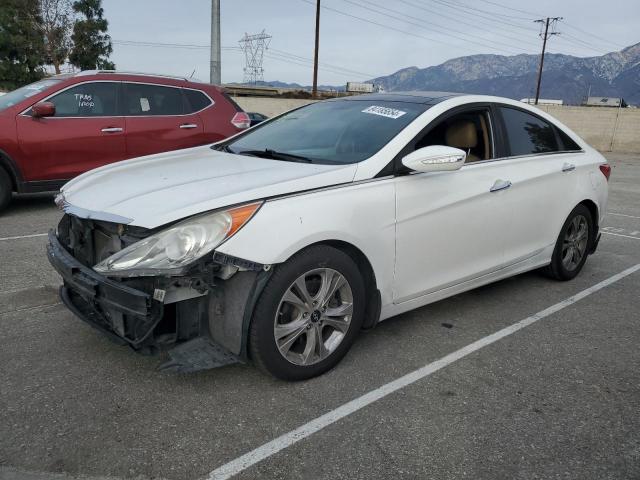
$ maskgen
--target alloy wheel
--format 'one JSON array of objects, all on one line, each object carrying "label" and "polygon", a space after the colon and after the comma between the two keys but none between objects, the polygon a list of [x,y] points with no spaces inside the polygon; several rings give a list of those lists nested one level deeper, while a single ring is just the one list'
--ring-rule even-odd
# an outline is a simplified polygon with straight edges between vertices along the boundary
[{"label": "alloy wheel", "polygon": [[575,270],[581,263],[586,254],[589,234],[589,229],[587,219],[582,215],[576,215],[570,223],[567,229],[563,240],[562,253],[562,262],[564,267],[569,271]]},{"label": "alloy wheel", "polygon": [[291,363],[303,366],[313,365],[327,358],[338,348],[348,332],[353,312],[353,295],[351,287],[345,277],[337,271],[329,268],[319,268],[307,272],[296,279],[285,292],[279,303],[274,322],[274,338],[280,354]]}]

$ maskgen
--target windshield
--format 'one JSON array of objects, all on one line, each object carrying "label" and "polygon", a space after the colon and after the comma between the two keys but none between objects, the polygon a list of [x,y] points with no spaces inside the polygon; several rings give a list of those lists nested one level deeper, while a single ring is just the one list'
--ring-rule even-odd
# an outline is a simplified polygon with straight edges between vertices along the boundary
[{"label": "windshield", "polygon": [[46,79],[22,87],[12,91],[4,95],[0,96],[0,111],[2,111],[17,104],[30,97],[40,93],[61,81],[57,79]]},{"label": "windshield", "polygon": [[344,164],[359,162],[375,154],[428,107],[420,104],[363,99],[320,102],[312,104],[286,114],[247,133],[236,140],[226,144],[225,149],[230,152],[293,161],[307,161],[313,163]]}]

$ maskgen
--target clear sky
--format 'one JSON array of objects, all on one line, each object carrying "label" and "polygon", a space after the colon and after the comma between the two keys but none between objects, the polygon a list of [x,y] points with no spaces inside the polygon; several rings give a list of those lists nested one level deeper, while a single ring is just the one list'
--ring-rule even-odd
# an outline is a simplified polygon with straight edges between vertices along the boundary
[{"label": "clear sky", "polygon": [[[338,85],[388,74],[409,66],[427,67],[455,57],[483,53],[511,55],[521,53],[539,53],[541,42],[538,25],[531,20],[545,16],[564,16],[557,29],[561,33],[548,41],[548,51],[583,56],[595,56],[640,42],[640,0],[613,0],[606,2],[591,0],[406,0],[322,0],[319,84]],[[210,0],[102,0],[114,45],[112,58],[120,69],[189,76],[195,70],[194,78],[209,81]],[[221,0],[222,34],[222,81],[227,82],[242,81],[244,57],[238,42],[245,33],[254,34],[264,30],[273,37],[263,63],[264,79],[311,84],[315,18],[315,0]],[[184,47],[151,44],[189,45]]]}]

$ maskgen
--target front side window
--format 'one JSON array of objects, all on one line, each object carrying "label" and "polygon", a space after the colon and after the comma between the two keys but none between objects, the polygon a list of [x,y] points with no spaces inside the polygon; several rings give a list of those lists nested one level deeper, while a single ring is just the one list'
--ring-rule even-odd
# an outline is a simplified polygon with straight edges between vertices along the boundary
[{"label": "front side window", "polygon": [[273,152],[272,158],[283,158],[281,154],[302,157],[298,159],[315,163],[346,164],[359,162],[375,154],[429,107],[422,104],[362,99],[364,100],[343,100],[320,102],[295,110],[262,125],[226,145],[230,152],[258,155],[264,152]]},{"label": "front side window", "polygon": [[117,116],[117,101],[118,83],[112,82],[88,82],[68,89],[52,97],[48,101],[53,103],[56,108],[55,117],[90,117],[113,116]]},{"label": "front side window", "polygon": [[510,156],[515,156],[554,152],[559,150],[558,141],[554,127],[547,122],[537,117],[523,111],[514,108],[500,107],[506,130],[507,140],[510,151]]},{"label": "front side window", "polygon": [[126,83],[124,97],[124,114],[127,116],[157,116],[180,115],[185,114],[185,105],[181,90],[179,88],[145,84]]},{"label": "front side window", "polygon": [[467,153],[466,163],[487,160],[494,158],[490,117],[487,108],[459,112],[442,120],[428,130],[415,144],[415,149],[436,145],[449,146],[463,150]]}]

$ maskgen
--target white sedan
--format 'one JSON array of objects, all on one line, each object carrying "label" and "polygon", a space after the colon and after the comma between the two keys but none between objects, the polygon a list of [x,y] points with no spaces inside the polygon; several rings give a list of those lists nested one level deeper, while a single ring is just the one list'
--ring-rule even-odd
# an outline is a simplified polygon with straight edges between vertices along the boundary
[{"label": "white sedan", "polygon": [[162,367],[176,371],[188,371],[248,360],[277,377],[296,381],[321,374],[336,365],[347,352],[360,331],[396,315],[491,282],[541,267],[557,280],[572,280],[595,250],[606,205],[610,168],[603,157],[564,125],[538,109],[502,97],[412,92],[355,96],[316,103],[291,111],[217,144],[134,159],[94,170],[66,183],[56,201],[66,212],[56,231],[49,235],[48,258],[64,279],[60,297],[75,314],[116,341],[144,353],[168,352],[169,359]]}]

